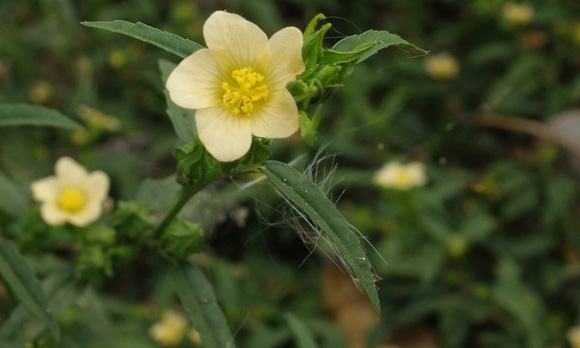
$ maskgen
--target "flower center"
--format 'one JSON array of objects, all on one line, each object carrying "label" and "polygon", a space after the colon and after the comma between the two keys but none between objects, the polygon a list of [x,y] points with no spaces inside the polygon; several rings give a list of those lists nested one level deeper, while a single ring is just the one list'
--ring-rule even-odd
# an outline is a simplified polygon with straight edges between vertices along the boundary
[{"label": "flower center", "polygon": [[227,82],[222,82],[222,88],[224,92],[222,100],[225,107],[231,108],[235,115],[249,115],[255,110],[255,103],[268,100],[269,94],[269,90],[267,85],[264,81],[264,76],[254,70],[250,67],[240,69],[234,70],[231,74],[236,86],[232,86]]},{"label": "flower center", "polygon": [[67,212],[74,213],[78,212],[85,207],[86,203],[86,194],[81,190],[77,188],[71,187],[66,187],[62,189],[57,199],[57,204],[60,209]]},{"label": "flower center", "polygon": [[411,176],[407,170],[401,170],[396,174],[395,178],[395,182],[397,187],[404,188],[409,187],[412,181]]}]

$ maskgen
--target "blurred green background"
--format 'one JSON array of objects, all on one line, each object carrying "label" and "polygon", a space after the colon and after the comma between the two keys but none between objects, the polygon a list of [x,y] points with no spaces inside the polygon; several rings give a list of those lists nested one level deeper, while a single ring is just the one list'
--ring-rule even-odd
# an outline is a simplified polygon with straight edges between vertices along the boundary
[{"label": "blurred green background", "polygon": [[[0,0],[0,103],[30,102],[55,108],[85,124],[85,130],[70,132],[29,127],[0,129],[0,179],[13,181],[24,190],[30,182],[50,174],[56,158],[70,154],[89,168],[105,170],[112,178],[112,196],[116,201],[137,198],[145,178],[161,179],[174,172],[173,147],[179,143],[168,118],[158,66],[160,57],[178,62],[165,52],[132,39],[80,26],[81,20],[118,20],[140,21],[203,43],[201,32],[204,21],[214,10],[222,9],[241,14],[271,34],[289,24],[303,29],[315,14],[322,11],[333,26],[327,44],[368,29],[388,30],[431,52],[425,57],[408,57],[403,51],[387,50],[358,66],[345,85],[326,102],[317,145],[308,147],[298,136],[273,142],[274,159],[289,161],[306,152],[311,159],[322,145],[338,166],[333,194],[341,211],[369,242],[367,248],[379,280],[382,314],[379,319],[345,273],[340,271],[320,252],[311,253],[294,231],[296,220],[263,182],[241,190],[243,182],[222,181],[189,205],[184,214],[205,227],[205,253],[194,256],[194,261],[206,267],[240,348],[296,347],[283,315],[289,311],[308,324],[322,348],[413,347],[580,347],[580,339],[573,328],[580,326],[580,211],[578,202],[580,143],[580,2],[549,0],[510,2],[502,0],[376,0],[372,1],[242,0],[204,1],[164,0]],[[179,311],[164,269],[152,255],[139,255],[136,262],[121,268],[115,276],[89,289],[72,286],[70,298],[80,297],[59,317],[67,336],[59,347],[159,347],[148,331],[170,309]],[[0,203],[0,227],[17,239],[24,252],[37,260],[41,276],[45,265],[67,261],[67,254],[45,260],[47,246],[59,244],[32,220],[18,221],[9,213],[13,202]],[[390,161],[426,163],[427,184],[409,191],[379,187],[370,179],[381,166]],[[15,304],[0,287],[0,321],[5,321]],[[170,178],[166,183],[146,181],[160,187],[157,204],[172,186]],[[48,338],[41,338],[29,347],[53,347]],[[197,347],[196,340],[184,337],[178,347]],[[328,169],[330,159],[316,164]]]}]

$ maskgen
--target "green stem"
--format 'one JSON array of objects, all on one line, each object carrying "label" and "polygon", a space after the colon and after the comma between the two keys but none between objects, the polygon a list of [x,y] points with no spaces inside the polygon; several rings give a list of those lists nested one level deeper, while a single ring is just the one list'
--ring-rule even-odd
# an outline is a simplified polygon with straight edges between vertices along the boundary
[{"label": "green stem", "polygon": [[178,200],[153,232],[153,238],[158,237],[171,221],[181,210],[194,195],[203,189],[207,185],[198,185],[200,186],[187,187],[183,186]]}]

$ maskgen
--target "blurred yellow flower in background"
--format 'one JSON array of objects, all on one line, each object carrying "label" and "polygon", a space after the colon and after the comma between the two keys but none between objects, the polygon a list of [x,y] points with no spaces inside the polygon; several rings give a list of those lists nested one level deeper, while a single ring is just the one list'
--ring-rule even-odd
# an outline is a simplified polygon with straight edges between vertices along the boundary
[{"label": "blurred yellow flower in background", "polygon": [[502,15],[504,19],[511,23],[516,24],[525,24],[531,21],[534,16],[534,9],[530,4],[509,2],[503,6],[502,11]]},{"label": "blurred yellow flower in background", "polygon": [[412,162],[406,165],[394,162],[389,162],[376,172],[373,177],[373,182],[378,185],[385,188],[390,188],[400,190],[407,190],[425,185],[427,181],[424,164],[417,162]]},{"label": "blurred yellow flower in background", "polygon": [[121,51],[113,51],[109,54],[108,61],[110,66],[117,69],[121,68],[125,65],[127,61],[127,57],[125,53]]},{"label": "blurred yellow flower in background", "polygon": [[571,348],[580,348],[580,326],[576,326],[568,330],[567,335]]},{"label": "blurred yellow flower in background", "polygon": [[199,332],[196,328],[191,328],[188,332],[188,336],[191,341],[197,345],[202,345],[202,341],[201,336]]},{"label": "blurred yellow flower in background", "polygon": [[102,204],[108,195],[109,187],[109,177],[102,171],[89,172],[70,157],[62,157],[55,163],[55,176],[51,176],[32,183],[31,187],[34,199],[41,202],[41,215],[44,221],[52,226],[68,222],[80,227],[85,226],[98,219],[102,211]]},{"label": "blurred yellow flower in background", "polygon": [[40,103],[40,104],[48,102],[54,95],[54,90],[52,86],[49,82],[45,81],[39,81],[33,85],[30,91],[30,99],[35,103]]},{"label": "blurred yellow flower in background", "polygon": [[183,315],[175,311],[168,311],[163,314],[162,319],[150,328],[150,335],[155,341],[164,346],[174,346],[180,343],[184,336],[187,328],[187,320]]},{"label": "blurred yellow flower in background", "polygon": [[429,56],[425,59],[425,68],[427,72],[432,78],[444,80],[447,79],[452,79],[456,77],[459,71],[459,65],[456,59],[452,56],[447,53],[442,53]]},{"label": "blurred yellow flower in background", "polygon": [[78,115],[86,122],[88,126],[94,129],[99,130],[103,130],[111,132],[117,132],[121,127],[121,123],[118,119],[113,116],[107,115],[102,112],[98,110],[85,105],[80,105],[77,110]]},{"label": "blurred yellow flower in background", "polygon": [[220,161],[233,161],[240,158],[249,151],[252,141],[252,135],[267,138],[285,138],[297,131],[299,126],[297,106],[292,96],[286,88],[287,83],[295,79],[305,69],[301,54],[303,39],[301,31],[294,27],[287,27],[277,32],[269,39],[259,27],[238,15],[217,10],[208,18],[203,27],[203,34],[208,48],[199,50],[183,60],[170,75],[166,85],[172,100],[181,107],[197,110],[195,117],[199,137],[210,154]]}]

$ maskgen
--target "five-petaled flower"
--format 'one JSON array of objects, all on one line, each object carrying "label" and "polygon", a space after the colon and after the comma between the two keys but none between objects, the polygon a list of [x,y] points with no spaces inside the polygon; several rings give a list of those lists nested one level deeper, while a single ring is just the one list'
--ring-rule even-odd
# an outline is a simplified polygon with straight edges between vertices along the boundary
[{"label": "five-petaled flower", "polygon": [[216,11],[208,18],[203,27],[203,34],[208,48],[200,49],[182,61],[169,76],[166,85],[172,100],[179,106],[190,109],[196,109],[195,119],[199,137],[209,153],[219,160],[224,162],[233,161],[240,158],[249,151],[252,141],[252,135],[265,138],[284,138],[294,133],[299,126],[297,105],[285,85],[305,70],[301,54],[303,39],[301,31],[294,27],[287,27],[277,32],[269,39],[259,27],[240,16],[222,11]]},{"label": "five-petaled flower", "polygon": [[41,215],[44,221],[51,225],[57,225],[67,222],[80,227],[86,226],[97,219],[101,215],[103,202],[107,197],[109,189],[109,178],[102,170],[88,173],[86,169],[69,157],[62,157],[55,163],[55,176],[51,176],[32,183],[31,188],[35,200],[41,202]]}]

